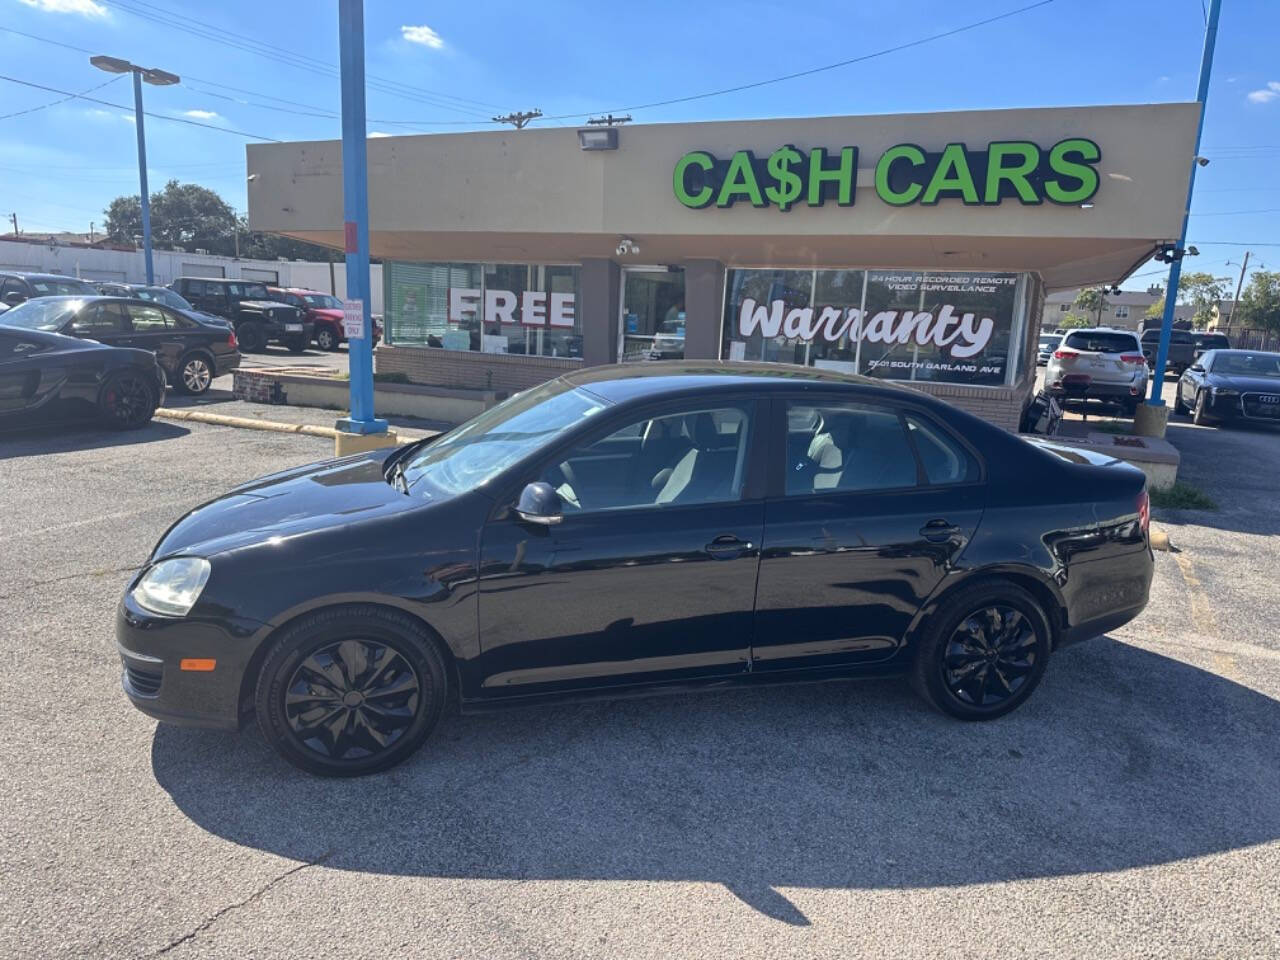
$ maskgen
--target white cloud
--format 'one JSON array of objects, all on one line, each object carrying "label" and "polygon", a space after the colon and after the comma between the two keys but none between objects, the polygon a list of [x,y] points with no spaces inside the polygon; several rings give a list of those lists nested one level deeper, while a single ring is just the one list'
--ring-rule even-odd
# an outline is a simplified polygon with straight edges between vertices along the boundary
[{"label": "white cloud", "polygon": [[183,116],[200,120],[211,120],[219,117],[218,112],[198,109],[191,109],[183,112]]},{"label": "white cloud", "polygon": [[1280,97],[1280,82],[1276,81],[1269,81],[1265,87],[1252,91],[1247,94],[1248,101],[1261,104],[1272,101]]},{"label": "white cloud", "polygon": [[90,18],[106,19],[109,14],[107,7],[95,0],[19,0],[26,5],[48,12],[77,14]]},{"label": "white cloud", "polygon": [[393,134],[381,131],[375,131],[377,130],[368,132],[368,138],[383,138],[393,136]]},{"label": "white cloud", "polygon": [[428,26],[424,25],[413,26],[404,24],[401,29],[403,39],[411,43],[418,44],[433,49],[442,49],[445,43],[438,33]]}]

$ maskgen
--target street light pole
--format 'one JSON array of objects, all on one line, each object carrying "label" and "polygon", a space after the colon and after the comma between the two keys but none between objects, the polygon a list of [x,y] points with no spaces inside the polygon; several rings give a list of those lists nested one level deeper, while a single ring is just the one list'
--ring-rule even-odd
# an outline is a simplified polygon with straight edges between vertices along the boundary
[{"label": "street light pole", "polygon": [[160,86],[174,85],[181,81],[177,75],[153,68],[143,68],[123,59],[102,55],[90,56],[90,63],[99,69],[112,73],[132,73],[135,105],[135,124],[137,140],[140,184],[140,197],[146,282],[148,286],[154,285],[154,278],[146,155],[142,84],[144,80],[150,84]]}]

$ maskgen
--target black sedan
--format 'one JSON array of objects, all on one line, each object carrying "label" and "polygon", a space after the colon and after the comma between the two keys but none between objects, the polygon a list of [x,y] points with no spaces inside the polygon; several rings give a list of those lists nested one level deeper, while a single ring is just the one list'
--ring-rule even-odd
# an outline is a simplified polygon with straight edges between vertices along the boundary
[{"label": "black sedan", "polygon": [[30,300],[0,317],[0,323],[16,327],[62,333],[115,346],[126,346],[149,350],[157,357],[169,381],[181,392],[196,395],[207,392],[213,379],[239,366],[240,358],[235,332],[221,321],[206,320],[200,314],[169,308],[148,300],[115,297],[87,296],[83,297],[53,297]]},{"label": "black sedan", "polygon": [[1178,381],[1175,399],[1175,412],[1181,414],[1191,413],[1194,423],[1201,425],[1218,422],[1245,421],[1280,424],[1280,353],[1216,349],[1207,352],[1191,365]]},{"label": "black sedan", "polygon": [[585,369],[522,393],[433,441],[291,469],[247,484],[190,512],[167,531],[123,595],[115,624],[126,694],[141,711],[168,722],[233,729],[254,712],[267,738],[295,765],[322,775],[366,774],[401,761],[423,742],[452,698],[465,710],[558,697],[620,695],[643,690],[822,679],[857,674],[907,674],[926,701],[958,719],[993,719],[1021,705],[1039,683],[1052,650],[1120,626],[1144,609],[1153,572],[1145,481],[1140,472],[1111,458],[1029,442],[918,392],[862,378],[778,365],[699,361]]},{"label": "black sedan", "polygon": [[133,429],[149,423],[164,391],[164,375],[154,355],[139,349],[117,348],[56,333],[5,326],[0,321],[0,429],[20,428],[73,419],[94,418],[113,429]]}]

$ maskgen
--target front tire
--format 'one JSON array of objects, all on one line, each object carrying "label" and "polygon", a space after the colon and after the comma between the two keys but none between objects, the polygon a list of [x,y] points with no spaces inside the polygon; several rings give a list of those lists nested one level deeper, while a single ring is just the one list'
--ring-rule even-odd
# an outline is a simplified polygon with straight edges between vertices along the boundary
[{"label": "front tire", "polygon": [[1007,714],[1025,702],[1042,680],[1051,647],[1051,627],[1045,612],[1030,593],[1010,582],[997,581],[962,589],[942,602],[922,631],[913,664],[912,681],[917,692],[936,709],[960,720],[990,720]]},{"label": "front tire", "polygon": [[1205,426],[1209,425],[1211,421],[1207,411],[1207,404],[1206,391],[1202,390],[1197,393],[1192,417],[1194,425]]},{"label": "front tire", "polygon": [[263,351],[266,346],[266,337],[265,332],[261,324],[254,322],[241,324],[236,330],[236,335],[241,351],[248,353],[255,353]]},{"label": "front tire", "polygon": [[328,327],[322,327],[315,333],[315,341],[318,348],[323,351],[330,352],[337,350],[339,343],[338,339],[334,332]]},{"label": "front tire", "polygon": [[263,734],[286,760],[303,770],[320,776],[359,776],[384,770],[403,761],[425,741],[439,720],[447,698],[447,674],[436,640],[420,623],[402,613],[380,607],[354,606],[316,612],[294,623],[276,639],[261,668],[256,687],[257,718]]}]

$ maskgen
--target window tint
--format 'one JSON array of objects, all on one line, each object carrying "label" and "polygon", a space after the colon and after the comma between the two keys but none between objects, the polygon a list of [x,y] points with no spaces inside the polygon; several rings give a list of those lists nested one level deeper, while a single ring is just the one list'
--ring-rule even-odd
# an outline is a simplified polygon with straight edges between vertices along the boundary
[{"label": "window tint", "polygon": [[185,279],[179,283],[180,290],[188,296],[202,296],[206,294],[207,290],[205,282],[201,280]]},{"label": "window tint", "polygon": [[166,331],[167,325],[165,313],[157,307],[136,305],[128,305],[127,310],[132,322],[133,331],[142,333]]},{"label": "window tint", "polygon": [[788,496],[866,490],[910,488],[918,483],[917,462],[901,420],[895,411],[857,403],[810,404],[789,402],[787,413],[788,431],[786,448],[787,464],[785,489]]},{"label": "window tint", "polygon": [[266,286],[262,284],[251,284],[244,285],[244,295],[253,300],[267,300],[271,299],[268,294]]},{"label": "window tint", "polygon": [[128,329],[127,316],[123,305],[118,303],[97,304],[82,312],[73,323],[73,328],[77,334],[90,337],[124,332]]},{"label": "window tint", "polygon": [[574,450],[547,470],[542,478],[559,492],[565,514],[643,507],[656,507],[732,501],[740,498],[746,473],[751,414],[747,406],[733,406],[699,409],[632,422]]},{"label": "window tint", "polygon": [[1139,347],[1137,339],[1134,335],[1120,332],[1073,332],[1066,335],[1065,347],[1088,352],[1117,353],[1137,352]]},{"label": "window tint", "polygon": [[937,485],[978,481],[980,473],[978,463],[971,453],[948,434],[936,425],[913,414],[907,414],[905,418],[909,434],[913,441],[928,483]]},{"label": "window tint", "polygon": [[17,292],[26,295],[26,288],[23,282],[15,278],[7,278],[0,288],[0,297],[6,294]]}]

